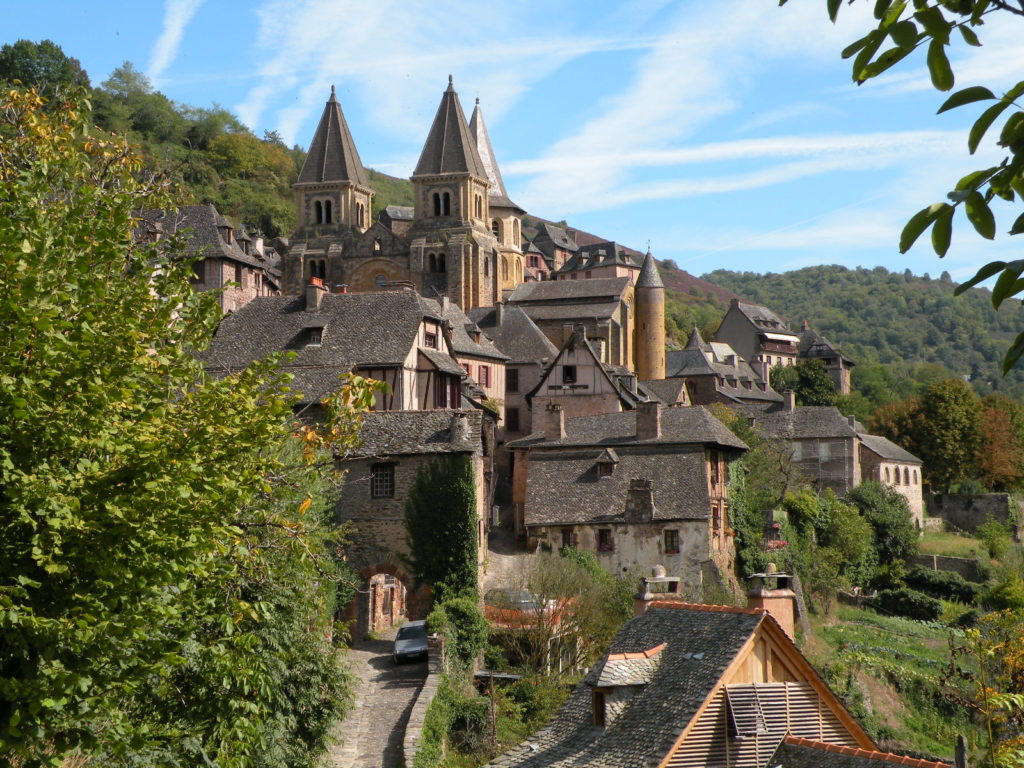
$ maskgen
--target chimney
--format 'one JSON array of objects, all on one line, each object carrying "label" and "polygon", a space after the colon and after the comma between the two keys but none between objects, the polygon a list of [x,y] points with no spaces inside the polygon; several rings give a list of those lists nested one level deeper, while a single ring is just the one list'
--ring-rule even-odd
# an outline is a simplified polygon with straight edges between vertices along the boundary
[{"label": "chimney", "polygon": [[654,513],[653,491],[651,481],[643,478],[635,478],[630,481],[625,508],[625,519],[627,523],[644,523],[652,521]]},{"label": "chimney", "polygon": [[857,429],[857,423],[855,415],[848,415],[847,418],[850,427],[855,430]]},{"label": "chimney", "polygon": [[551,403],[546,407],[544,437],[549,440],[559,440],[565,438],[566,434],[565,423],[565,417],[563,409],[561,405],[557,403]]},{"label": "chimney", "polygon": [[794,390],[788,389],[783,393],[784,401],[784,409],[788,412],[794,412],[796,405],[796,395]]},{"label": "chimney", "polygon": [[495,327],[499,329],[503,322],[504,308],[504,303],[500,302],[495,304]]},{"label": "chimney", "polygon": [[450,425],[450,431],[449,442],[453,444],[463,443],[469,439],[469,425],[466,413],[458,412],[453,413]]},{"label": "chimney", "polygon": [[790,639],[794,639],[796,595],[790,587],[791,575],[776,572],[776,566],[770,562],[763,573],[755,574],[749,577],[751,586],[747,594],[747,608],[761,609],[771,614]]},{"label": "chimney", "polygon": [[673,596],[677,598],[681,595],[680,588],[680,578],[667,576],[663,565],[658,564],[652,568],[650,577],[642,577],[639,591],[634,597],[634,617],[644,616],[652,601],[661,597]]},{"label": "chimney", "polygon": [[636,410],[636,437],[641,440],[656,439],[661,438],[661,403],[655,402],[644,402],[638,404]]},{"label": "chimney", "polygon": [[254,238],[253,245],[255,252],[262,258],[265,254],[264,239],[261,235]]},{"label": "chimney", "polygon": [[305,309],[308,311],[317,311],[320,307],[321,299],[326,290],[321,279],[314,276],[306,287],[305,294]]},{"label": "chimney", "polygon": [[335,293],[340,294],[348,294],[348,284],[335,284]]}]

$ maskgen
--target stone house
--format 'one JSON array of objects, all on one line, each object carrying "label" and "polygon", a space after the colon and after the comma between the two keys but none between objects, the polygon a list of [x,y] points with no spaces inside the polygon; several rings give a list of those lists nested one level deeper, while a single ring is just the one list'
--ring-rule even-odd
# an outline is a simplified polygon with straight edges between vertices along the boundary
[{"label": "stone house", "polygon": [[558,350],[522,309],[500,303],[491,308],[477,308],[469,313],[470,317],[493,343],[496,348],[510,359],[505,362],[504,419],[498,434],[498,444],[532,433],[532,411],[527,402],[526,395],[534,389],[546,367],[558,355]]},{"label": "stone house", "polygon": [[723,342],[706,342],[701,338],[699,330],[695,327],[686,346],[683,350],[673,350],[666,353],[666,376],[670,379],[681,379],[685,381],[693,404],[708,405],[713,403],[770,405],[782,403],[783,399],[731,346]]},{"label": "stone house", "polygon": [[530,266],[545,268],[549,275],[561,269],[573,256],[580,249],[575,240],[573,231],[542,220],[538,225],[537,230],[530,242],[533,247],[539,255],[539,263],[528,262]]},{"label": "stone house", "polygon": [[906,498],[916,526],[920,530],[923,524],[924,508],[921,473],[922,461],[912,454],[884,437],[858,432],[862,481],[872,480],[888,485]]},{"label": "stone house", "polygon": [[754,370],[762,380],[768,381],[770,369],[778,365],[788,366],[796,363],[799,352],[800,337],[791,331],[783,319],[766,307],[733,299],[728,310],[715,334],[715,340],[729,344]]},{"label": "stone house", "polygon": [[585,245],[580,245],[575,253],[564,262],[563,266],[552,274],[552,279],[559,280],[628,277],[635,283],[644,261],[644,254],[611,241]]},{"label": "stone house", "polygon": [[817,359],[823,362],[839,394],[848,395],[851,390],[851,370],[855,363],[844,355],[837,346],[811,328],[806,319],[799,334],[799,359]]},{"label": "stone house", "polygon": [[886,768],[895,764],[926,768],[950,768],[945,764],[878,752],[878,747],[793,643],[791,623],[787,627],[785,602],[792,602],[793,592],[775,585],[755,591],[747,608],[693,604],[646,592],[638,597],[637,616],[626,624],[551,721],[537,733],[488,764],[496,768],[558,768],[661,766],[676,768],[819,768]]},{"label": "stone house", "polygon": [[[506,387],[506,365],[509,359],[482,331],[480,327],[467,316],[458,305],[442,296],[440,303],[442,317],[450,329],[451,345],[455,358],[479,388],[481,397],[496,403],[503,403]],[[504,418],[503,405],[496,405],[500,418]]]},{"label": "stone house", "polygon": [[346,558],[365,580],[365,590],[346,611],[346,619],[357,619],[361,632],[386,628],[404,618],[422,619],[429,608],[429,594],[423,589],[416,590],[406,566],[409,549],[405,523],[405,504],[418,472],[432,460],[443,455],[462,456],[473,465],[476,482],[476,499],[479,569],[486,551],[487,513],[494,494],[490,463],[493,450],[486,427],[487,413],[476,410],[432,411],[388,411],[365,413],[360,429],[360,446],[337,458],[338,468],[344,471],[338,506],[339,521],[352,524],[351,539]]},{"label": "stone house", "polygon": [[513,453],[513,499],[517,532],[527,535],[528,549],[572,547],[594,552],[602,566],[618,575],[630,569],[663,565],[670,573],[682,577],[688,588],[697,589],[716,571],[728,579],[734,567],[734,548],[728,508],[728,462],[747,447],[703,407],[664,409],[660,403],[640,403],[634,411],[568,419],[557,404],[547,408],[545,429],[507,445]]},{"label": "stone house", "polygon": [[241,228],[236,227],[211,204],[184,206],[173,212],[151,210],[142,212],[139,235],[152,240],[158,240],[178,234],[185,235],[185,256],[194,259],[192,285],[196,291],[218,290],[218,304],[223,312],[231,313],[256,298],[280,294],[281,285],[280,258],[274,250],[264,245],[262,238],[252,238]]},{"label": "stone house", "polygon": [[523,247],[524,261],[524,282],[538,282],[550,279],[551,272],[544,254],[537,245],[528,240]]},{"label": "stone house", "polygon": [[328,293],[315,277],[302,297],[284,296],[258,298],[222,320],[208,350],[202,356],[208,371],[216,375],[227,375],[273,354],[291,351],[293,357],[282,363],[282,370],[293,375],[292,387],[301,393],[300,405],[314,407],[339,386],[340,377],[351,372],[387,383],[388,391],[377,395],[374,410],[414,410],[457,409],[462,407],[465,371],[455,358],[450,332],[438,303],[423,298],[410,289],[361,294]]}]

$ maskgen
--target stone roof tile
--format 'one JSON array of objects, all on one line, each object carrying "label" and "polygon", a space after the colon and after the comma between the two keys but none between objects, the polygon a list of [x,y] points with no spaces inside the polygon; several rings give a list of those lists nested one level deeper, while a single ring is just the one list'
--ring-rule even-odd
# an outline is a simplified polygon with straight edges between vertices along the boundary
[{"label": "stone roof tile", "polygon": [[369,177],[361,161],[348,126],[332,86],[330,98],[327,102],[297,180],[297,184],[346,181],[369,189]]}]

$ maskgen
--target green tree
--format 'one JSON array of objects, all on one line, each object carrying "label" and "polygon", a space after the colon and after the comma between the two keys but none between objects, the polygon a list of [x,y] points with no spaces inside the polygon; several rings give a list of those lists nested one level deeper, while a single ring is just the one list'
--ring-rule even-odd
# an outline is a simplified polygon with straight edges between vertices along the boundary
[{"label": "green tree", "polygon": [[917,455],[923,460],[923,472],[935,489],[948,490],[953,484],[977,477],[976,455],[981,443],[981,420],[982,410],[980,400],[965,382],[959,379],[948,379],[930,386],[923,392],[914,430]]},{"label": "green tree", "polygon": [[90,87],[89,78],[77,59],[67,57],[59,46],[49,40],[44,40],[37,43],[24,39],[0,47],[0,81],[20,81],[25,88],[34,88],[48,99],[52,99],[58,92],[71,88]]},{"label": "green tree", "polygon": [[[974,170],[957,181],[946,202],[937,202],[919,211],[908,222],[900,235],[899,250],[905,253],[927,229],[931,229],[932,248],[941,258],[949,250],[955,212],[960,208],[973,229],[985,239],[994,239],[998,227],[990,203],[997,198],[1016,203],[1024,197],[1024,112],[1017,100],[1024,92],[1024,80],[999,95],[983,85],[973,85],[953,93],[939,108],[939,113],[969,105],[985,105],[966,138],[968,150],[973,155],[988,132],[999,130],[998,144],[1006,152],[998,165]],[[933,87],[942,92],[953,90],[955,77],[946,49],[959,45],[980,46],[979,30],[985,24],[995,23],[999,16],[1009,14],[1024,16],[1024,6],[1010,0],[917,0],[913,3],[877,0],[873,4],[876,26],[841,52],[845,58],[852,58],[852,78],[859,83],[878,76],[919,49],[927,51],[925,58]],[[955,289],[958,294],[991,277],[999,275],[992,293],[992,304],[998,308],[1005,300],[1020,293],[1024,259],[1008,263],[997,261],[984,265],[973,278]],[[1019,333],[1003,360],[1004,373],[1014,366],[1024,353],[1024,332]],[[1009,230],[1010,235],[1024,234],[1024,213],[1018,213]],[[844,4],[841,0],[826,0],[828,13],[833,22]]]},{"label": "green tree", "polygon": [[446,455],[435,459],[420,469],[409,492],[405,515],[412,571],[418,582],[432,586],[442,603],[448,594],[457,595],[467,591],[475,593],[477,588],[478,558],[478,523],[476,505],[475,472],[471,461],[465,456]]},{"label": "green tree", "polygon": [[874,481],[870,481],[861,484],[847,493],[844,500],[858,509],[873,530],[872,540],[878,563],[890,565],[896,561],[904,561],[917,554],[919,546],[918,535],[905,497],[890,487]]},{"label": "green tree", "polygon": [[791,366],[776,365],[770,372],[771,387],[779,392],[791,389],[795,391],[797,404],[804,406],[822,406],[835,405],[837,396],[836,388],[824,362],[819,359],[804,359]]},{"label": "green tree", "polygon": [[213,762],[226,768],[257,765],[255,754],[289,754],[277,764],[306,765],[323,745],[326,719],[344,706],[345,683],[332,648],[322,642],[329,612],[327,588],[342,576],[328,558],[330,535],[311,521],[313,501],[288,495],[317,459],[311,449],[324,447],[314,430],[301,432],[307,449],[297,466],[282,453],[294,433],[287,379],[266,362],[221,381],[208,381],[191,351],[203,348],[218,318],[214,296],[190,291],[191,263],[178,257],[171,240],[149,243],[134,239],[135,210],[169,206],[165,183],[141,173],[141,162],[125,144],[92,137],[81,105],[68,102],[44,111],[42,97],[14,89],[2,96],[0,145],[0,323],[7,332],[0,339],[0,742],[0,754],[26,766],[49,764],[71,751],[99,757],[105,763]]}]

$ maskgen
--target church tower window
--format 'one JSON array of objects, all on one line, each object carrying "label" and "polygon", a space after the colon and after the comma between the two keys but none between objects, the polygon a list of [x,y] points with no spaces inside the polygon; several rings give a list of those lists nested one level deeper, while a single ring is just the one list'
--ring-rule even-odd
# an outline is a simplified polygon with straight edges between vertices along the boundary
[{"label": "church tower window", "polygon": [[428,256],[428,271],[431,273],[437,272],[437,261],[436,257],[434,253],[430,253]]},{"label": "church tower window", "polygon": [[501,238],[501,222],[495,218],[492,222],[492,233],[500,242]]},{"label": "church tower window", "polygon": [[441,215],[441,197],[439,193],[436,192],[432,194],[432,199],[433,215],[436,217]]},{"label": "church tower window", "polygon": [[520,223],[518,219],[513,220],[513,235],[514,245],[519,246],[521,245],[520,238]]},{"label": "church tower window", "polygon": [[446,272],[446,264],[445,260],[446,258],[444,253],[438,254],[438,267],[437,271],[441,273]]},{"label": "church tower window", "polygon": [[324,223],[328,223],[328,224],[332,222],[332,204],[329,200],[324,202]]},{"label": "church tower window", "polygon": [[443,216],[451,216],[451,201],[449,192],[444,192],[442,198],[442,202],[441,207]]},{"label": "church tower window", "polygon": [[483,273],[485,277],[489,275],[489,265],[490,261],[488,257],[483,260]]},{"label": "church tower window", "polygon": [[381,252],[381,243],[379,239],[379,238],[374,240],[373,249],[373,250],[376,254]]},{"label": "church tower window", "polygon": [[321,201],[317,200],[314,204],[315,218],[315,223],[319,224],[323,223],[323,205]]},{"label": "church tower window", "polygon": [[509,272],[508,267],[508,259],[502,259],[502,277],[503,281],[507,281],[509,277],[508,272]]}]

